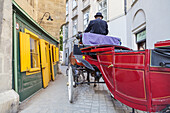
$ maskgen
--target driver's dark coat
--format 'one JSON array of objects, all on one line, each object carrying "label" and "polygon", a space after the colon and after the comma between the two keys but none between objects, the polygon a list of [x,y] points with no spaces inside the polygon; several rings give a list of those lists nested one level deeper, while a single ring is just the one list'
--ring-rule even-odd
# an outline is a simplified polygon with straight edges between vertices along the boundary
[{"label": "driver's dark coat", "polygon": [[107,22],[103,20],[98,18],[99,19],[91,20],[88,26],[85,31],[86,32],[94,33],[98,34],[107,35],[108,33],[108,27]]}]

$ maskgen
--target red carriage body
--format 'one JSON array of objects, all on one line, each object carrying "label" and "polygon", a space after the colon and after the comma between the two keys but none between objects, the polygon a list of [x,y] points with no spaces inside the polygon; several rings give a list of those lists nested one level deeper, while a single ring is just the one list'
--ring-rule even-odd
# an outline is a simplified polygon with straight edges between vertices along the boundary
[{"label": "red carriage body", "polygon": [[[165,58],[165,60],[170,62],[170,57],[166,58],[164,56],[160,56],[153,50],[148,49],[141,51],[134,51],[128,48],[120,46],[108,45],[102,45],[98,46],[93,46],[85,48],[80,49],[85,55],[85,60],[86,60],[92,65],[93,65],[97,66],[101,73],[107,86],[110,91],[114,96],[114,98],[127,105],[133,108],[145,111],[153,112],[162,110],[163,109],[170,105],[170,68],[158,66],[160,65],[157,63],[163,60],[160,60]],[[170,44],[167,40],[167,42],[163,42],[155,44],[155,46],[163,46],[163,43],[167,45],[170,45]]]}]

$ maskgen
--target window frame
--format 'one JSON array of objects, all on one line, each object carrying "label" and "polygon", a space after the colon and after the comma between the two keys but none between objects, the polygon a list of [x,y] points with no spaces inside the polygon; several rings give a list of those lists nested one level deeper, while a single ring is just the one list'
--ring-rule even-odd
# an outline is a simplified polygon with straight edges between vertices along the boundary
[{"label": "window frame", "polygon": [[[32,72],[39,71],[41,70],[40,65],[40,59],[39,46],[39,40],[38,36],[25,28],[25,33],[30,35],[30,38],[34,39],[35,40],[36,40],[37,49],[36,47],[37,50],[38,58],[37,57],[38,62],[37,60],[38,65],[37,63],[38,66],[35,68],[31,68],[31,51],[30,54],[30,59],[29,57],[30,61],[30,68],[28,72]],[[29,49],[31,49],[30,47]]]},{"label": "window frame", "polygon": [[[146,39],[146,28],[141,30],[135,34],[136,38],[136,43],[144,42]],[[137,35],[145,31],[145,38],[141,40],[138,41],[137,38],[138,38]]]},{"label": "window frame", "polygon": [[[83,17],[83,29],[85,30],[87,28],[89,21],[89,16],[90,10],[89,9],[85,11],[84,10]],[[86,18],[84,18],[86,13],[87,15],[88,13],[88,17]],[[87,19],[87,22],[85,26],[84,21],[86,21]]]},{"label": "window frame", "polygon": [[59,49],[60,48],[56,47],[56,62],[60,61],[59,60]]},{"label": "window frame", "polygon": [[[107,7],[108,5],[107,0],[101,0],[99,3],[98,10],[100,12],[103,14],[103,20],[107,20],[108,18],[108,11]],[[103,5],[105,1],[106,1],[106,7],[103,7]],[[100,4],[102,4],[101,8],[100,9]],[[104,12],[106,9],[106,15]]]},{"label": "window frame", "polygon": [[51,54],[52,52],[51,57],[52,60],[51,61],[53,65],[55,65],[57,61],[56,54],[56,46],[52,44],[51,45]]},{"label": "window frame", "polygon": [[[136,42],[138,50],[142,50],[146,49],[146,28],[145,28],[141,30],[135,34],[136,40]],[[138,39],[137,35],[140,33],[144,32],[145,30],[145,38],[141,40],[137,41],[137,37]],[[142,49],[139,48],[143,47],[142,48]]]},{"label": "window frame", "polygon": [[[78,22],[77,18],[74,18],[73,21],[73,32],[72,30],[73,36],[77,34],[78,30]],[[75,25],[75,23],[76,23],[76,24]],[[75,30],[77,31],[74,31]]]},{"label": "window frame", "polygon": [[66,24],[65,27],[65,39],[68,39],[68,32],[69,28],[68,30],[68,24]]},{"label": "window frame", "polygon": [[77,6],[77,0],[73,0],[72,3],[72,9],[76,8]]},{"label": "window frame", "polygon": [[70,14],[69,13],[69,4],[68,0],[66,2],[66,15]]}]

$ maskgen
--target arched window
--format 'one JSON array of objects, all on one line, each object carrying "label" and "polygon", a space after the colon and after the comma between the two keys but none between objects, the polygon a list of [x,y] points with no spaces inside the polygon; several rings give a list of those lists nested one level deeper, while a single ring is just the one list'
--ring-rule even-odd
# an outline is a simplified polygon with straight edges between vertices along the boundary
[{"label": "arched window", "polygon": [[141,9],[137,11],[134,16],[133,21],[133,29],[132,31],[135,36],[135,38],[138,50],[142,50],[146,49],[146,17],[144,11]]}]

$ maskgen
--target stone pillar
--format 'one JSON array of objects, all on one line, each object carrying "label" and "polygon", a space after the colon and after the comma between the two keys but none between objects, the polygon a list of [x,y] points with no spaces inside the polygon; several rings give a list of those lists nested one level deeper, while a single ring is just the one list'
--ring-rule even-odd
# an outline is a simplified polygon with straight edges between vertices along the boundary
[{"label": "stone pillar", "polygon": [[0,113],[13,113],[17,112],[19,103],[19,97],[17,93],[12,89],[12,0],[0,0]]}]

